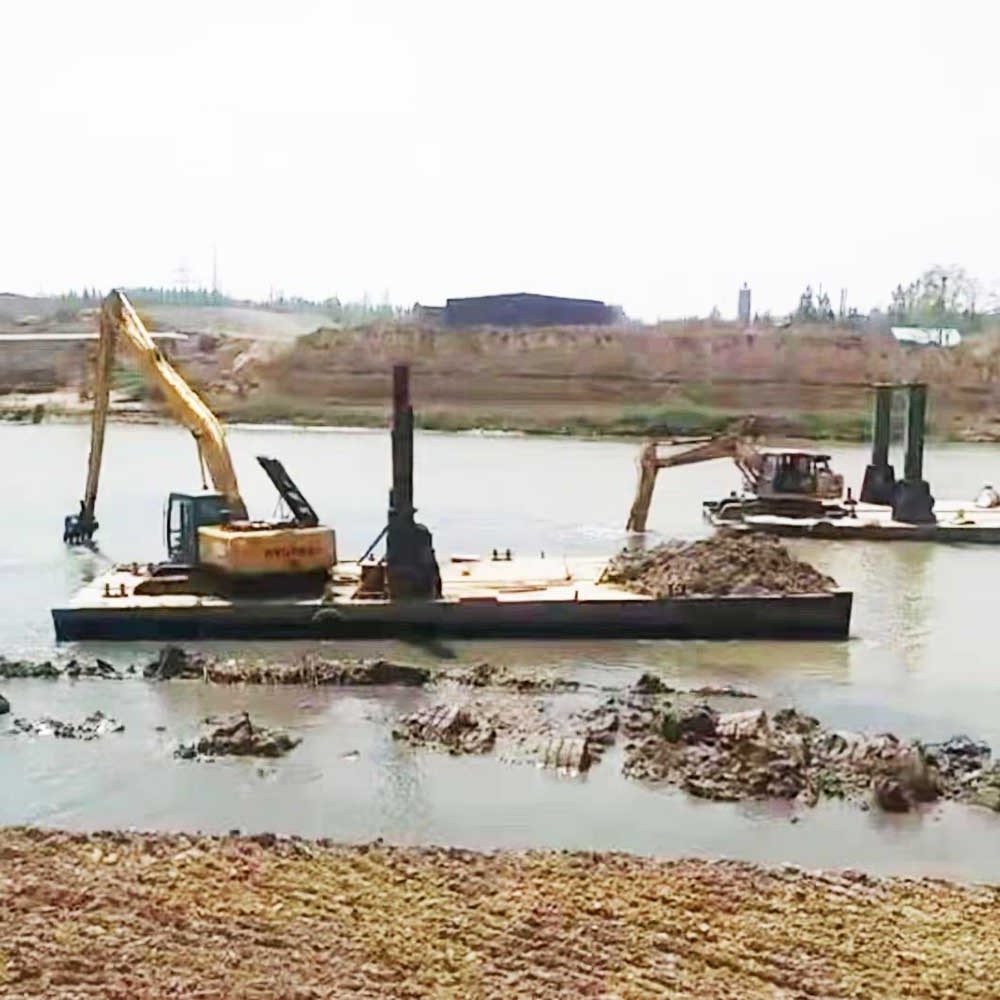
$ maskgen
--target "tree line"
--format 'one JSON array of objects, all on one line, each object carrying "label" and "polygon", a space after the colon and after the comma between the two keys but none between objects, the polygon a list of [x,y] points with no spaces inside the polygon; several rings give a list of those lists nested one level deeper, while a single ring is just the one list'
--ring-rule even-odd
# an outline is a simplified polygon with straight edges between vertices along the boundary
[{"label": "tree line", "polygon": [[905,285],[901,283],[891,290],[887,307],[863,315],[855,308],[834,311],[828,295],[821,289],[817,292],[807,285],[790,317],[793,321],[817,323],[852,322],[883,319],[894,325],[955,328],[965,332],[974,332],[982,328],[986,320],[1000,315],[1000,301],[993,295],[987,308],[983,308],[981,286],[963,268],[935,266],[926,270],[918,277]]},{"label": "tree line", "polygon": [[[200,307],[212,306],[257,309],[284,312],[316,312],[322,314],[333,322],[348,325],[405,318],[411,311],[391,304],[386,297],[380,302],[374,302],[366,295],[359,301],[342,301],[336,296],[315,300],[297,296],[278,295],[266,301],[236,298],[208,288],[136,286],[123,289],[126,295],[137,305],[170,305]],[[95,287],[86,287],[80,290],[71,290],[56,296],[65,309],[78,309],[93,306],[101,301],[105,292]]]}]

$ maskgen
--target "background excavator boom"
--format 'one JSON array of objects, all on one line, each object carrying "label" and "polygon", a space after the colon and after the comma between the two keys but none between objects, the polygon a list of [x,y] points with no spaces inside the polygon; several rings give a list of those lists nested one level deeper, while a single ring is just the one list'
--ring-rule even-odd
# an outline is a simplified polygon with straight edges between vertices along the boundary
[{"label": "background excavator boom", "polygon": [[718,437],[701,442],[686,450],[661,457],[659,451],[660,442],[652,441],[643,446],[639,459],[639,479],[626,530],[634,532],[645,532],[657,474],[661,469],[724,458],[731,458],[742,475],[745,490],[754,496],[754,503],[769,505],[770,511],[796,512],[796,516],[814,516],[825,501],[839,500],[843,492],[843,477],[829,467],[829,456],[789,449],[758,450],[756,445],[761,427],[755,418],[749,416]]},{"label": "background excavator boom", "polygon": [[711,439],[680,452],[665,456],[659,454],[660,442],[652,441],[643,446],[639,459],[639,478],[636,495],[631,508],[626,531],[645,532],[657,474],[661,469],[732,457],[749,487],[755,484],[759,467],[759,456],[751,443],[742,434],[732,433]]},{"label": "background excavator boom", "polygon": [[241,495],[221,423],[205,403],[163,355],[125,295],[117,289],[111,291],[102,304],[100,316],[100,335],[96,368],[90,450],[86,486],[79,514],[67,519],[64,536],[67,541],[89,541],[97,527],[95,512],[110,399],[111,375],[119,336],[130,347],[146,379],[160,390],[171,413],[195,438],[203,470],[207,471],[214,487],[225,498],[232,520],[247,520],[247,510]]}]

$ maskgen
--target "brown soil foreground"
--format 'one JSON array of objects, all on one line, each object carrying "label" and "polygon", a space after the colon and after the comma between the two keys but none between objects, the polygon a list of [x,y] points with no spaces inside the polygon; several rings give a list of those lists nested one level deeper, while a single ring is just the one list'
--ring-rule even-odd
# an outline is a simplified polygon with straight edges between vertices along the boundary
[{"label": "brown soil foreground", "polygon": [[810,874],[791,868],[771,870],[737,862],[657,861],[618,855],[550,853],[484,855],[445,849],[352,848],[298,840],[107,834],[86,836],[8,828],[0,832],[0,991],[5,997],[86,998],[396,998],[589,997],[618,998],[995,997],[1000,955],[1000,890],[932,881],[876,880],[857,873]]}]

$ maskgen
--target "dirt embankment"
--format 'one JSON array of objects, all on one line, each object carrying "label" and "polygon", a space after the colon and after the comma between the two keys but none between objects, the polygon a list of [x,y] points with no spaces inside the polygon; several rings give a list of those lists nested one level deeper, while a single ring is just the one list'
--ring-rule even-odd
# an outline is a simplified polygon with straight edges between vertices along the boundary
[{"label": "dirt embankment", "polygon": [[994,386],[1000,371],[1000,344],[989,334],[951,351],[902,347],[889,335],[823,327],[765,328],[749,334],[730,326],[670,324],[641,329],[561,328],[535,330],[441,330],[407,325],[322,331],[299,340],[292,350],[254,367],[255,390],[233,408],[232,415],[267,419],[292,406],[303,419],[385,419],[390,364],[405,360],[413,365],[416,403],[421,420],[432,427],[475,426],[556,431],[632,433],[715,432],[741,414],[762,416],[764,430],[775,435],[865,437],[871,406],[867,385],[876,380],[921,378],[931,382],[931,423],[941,436],[981,436],[1000,431],[982,411],[1000,398]]},{"label": "dirt embankment", "polygon": [[807,873],[792,867],[768,869],[738,862],[662,861],[595,853],[479,854],[460,850],[341,846],[295,839],[117,834],[83,835],[8,828],[0,833],[0,991],[12,998],[131,1000],[168,996],[281,1000],[288,998],[533,998],[700,998],[913,997],[993,997],[1000,950],[996,927],[1000,890],[934,881],[873,879],[857,873]]},{"label": "dirt embankment", "polygon": [[[176,361],[222,416],[228,420],[383,425],[388,411],[391,363],[408,360],[413,366],[415,402],[421,424],[442,429],[485,428],[572,433],[659,434],[712,433],[747,414],[760,416],[763,430],[771,436],[862,438],[868,433],[870,402],[867,386],[874,380],[921,378],[932,385],[930,423],[938,436],[971,440],[1000,438],[1000,380],[1000,337],[992,332],[969,338],[957,350],[904,348],[887,333],[865,333],[833,327],[758,328],[749,333],[727,324],[671,323],[654,327],[442,330],[408,323],[320,331],[295,339],[254,327],[235,337],[200,334],[175,350]],[[17,363],[17,349],[4,344],[5,370],[23,372],[17,388],[51,389],[82,377],[82,360],[59,366],[43,364],[32,347],[32,357]],[[0,399],[0,413],[29,414],[28,403]]]}]

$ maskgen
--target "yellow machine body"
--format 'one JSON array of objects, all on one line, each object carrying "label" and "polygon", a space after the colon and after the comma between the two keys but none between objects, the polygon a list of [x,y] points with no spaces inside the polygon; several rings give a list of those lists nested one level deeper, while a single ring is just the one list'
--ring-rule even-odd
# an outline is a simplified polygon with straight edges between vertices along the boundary
[{"label": "yellow machine body", "polygon": [[245,524],[202,526],[198,529],[199,563],[233,576],[258,576],[290,574],[307,574],[328,571],[337,563],[335,531],[326,527],[290,527]]}]

